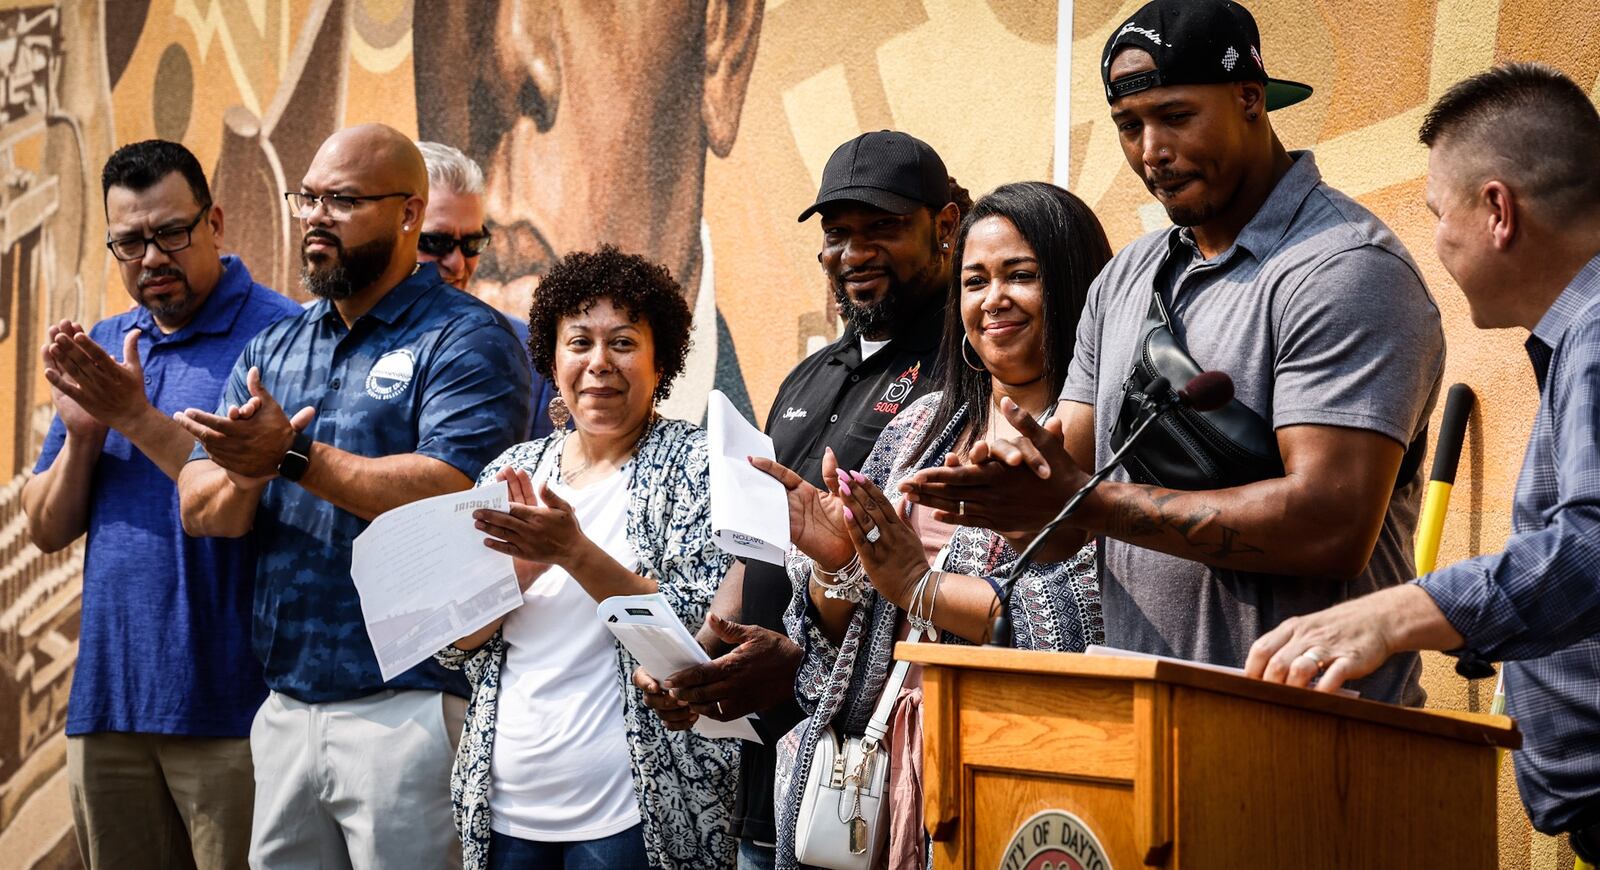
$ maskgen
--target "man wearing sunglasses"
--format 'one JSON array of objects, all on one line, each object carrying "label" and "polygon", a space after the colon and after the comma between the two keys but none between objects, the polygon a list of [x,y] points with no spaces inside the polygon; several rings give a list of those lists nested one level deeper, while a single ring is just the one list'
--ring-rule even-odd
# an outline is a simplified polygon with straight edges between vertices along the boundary
[{"label": "man wearing sunglasses", "polygon": [[418,262],[437,262],[441,278],[456,288],[466,290],[478,265],[479,257],[490,241],[490,234],[485,225],[485,211],[483,202],[484,178],[480,167],[457,149],[440,143],[423,141],[417,143],[426,165],[429,185],[428,203],[418,244]]},{"label": "man wearing sunglasses", "polygon": [[458,866],[461,848],[451,822],[449,778],[467,690],[466,680],[430,661],[387,681],[380,673],[350,574],[353,541],[380,513],[422,498],[467,489],[486,462],[523,437],[528,425],[529,362],[503,315],[444,282],[434,264],[417,264],[417,246],[429,190],[424,160],[412,140],[385,125],[369,124],[337,132],[320,147],[297,190],[286,196],[302,227],[302,283],[317,300],[303,312],[262,332],[239,356],[215,414],[192,408],[177,416],[201,443],[179,475],[184,525],[193,532],[230,536],[253,533],[258,549],[254,637],[270,693],[251,724],[251,744],[257,776],[250,864],[268,868]]},{"label": "man wearing sunglasses", "polygon": [[[468,287],[492,235],[485,225],[484,176],[479,164],[452,146],[422,140],[416,144],[426,163],[429,185],[429,198],[418,243],[418,262],[435,262],[444,281],[473,294],[505,315],[524,348],[529,339],[527,321],[531,300],[499,286],[490,291]],[[549,381],[533,371],[531,396],[532,406],[531,439],[542,438],[554,429],[547,407],[558,394]]]},{"label": "man wearing sunglasses", "polygon": [[68,788],[80,853],[87,868],[241,867],[246,857],[254,798],[248,728],[267,690],[249,642],[255,554],[250,540],[189,537],[179,525],[176,478],[195,442],[169,415],[197,403],[212,404],[223,388],[225,374],[247,342],[266,325],[300,310],[292,301],[256,283],[237,257],[219,255],[225,222],[197,159],[179,143],[151,140],[121,147],[102,168],[108,246],[135,307],[85,329],[68,321],[53,326],[41,354],[56,411],[37,465],[21,494],[31,540],[44,552],[57,551],[87,533],[83,572],[82,617],[66,724]]}]

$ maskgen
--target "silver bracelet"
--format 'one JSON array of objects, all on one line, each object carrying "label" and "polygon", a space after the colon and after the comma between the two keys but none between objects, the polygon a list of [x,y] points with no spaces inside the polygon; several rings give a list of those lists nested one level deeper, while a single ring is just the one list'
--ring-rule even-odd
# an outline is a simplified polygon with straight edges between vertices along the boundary
[{"label": "silver bracelet", "polygon": [[811,573],[812,579],[823,591],[824,596],[830,599],[859,603],[862,599],[866,583],[865,571],[860,562],[859,554],[855,554],[847,564],[837,571],[831,572],[820,568],[813,559]]},{"label": "silver bracelet", "polygon": [[[908,621],[913,628],[926,634],[930,634],[935,630],[932,618],[938,588],[944,573],[930,568],[919,579],[908,602],[907,615]],[[928,594],[930,583],[933,591],[931,600]]]}]

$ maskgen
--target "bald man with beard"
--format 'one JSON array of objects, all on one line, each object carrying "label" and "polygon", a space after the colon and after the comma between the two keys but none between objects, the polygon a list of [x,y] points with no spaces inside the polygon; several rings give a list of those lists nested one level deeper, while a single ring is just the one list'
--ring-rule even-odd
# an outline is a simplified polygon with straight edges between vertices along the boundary
[{"label": "bald man with beard", "polygon": [[434,265],[415,262],[428,188],[424,161],[412,140],[384,125],[364,125],[337,132],[321,146],[297,191],[285,194],[302,228],[302,285],[317,299],[298,316],[278,322],[256,336],[237,360],[215,413],[192,408],[174,416],[199,442],[179,476],[182,520],[190,535],[255,536],[258,554],[253,639],[271,692],[252,724],[250,740],[257,777],[250,860],[252,867],[459,867],[459,844],[450,819],[449,776],[468,689],[463,677],[428,661],[387,682],[381,677],[350,574],[352,542],[380,513],[416,500],[468,488],[486,463],[520,439],[528,425],[529,363],[504,316],[445,282]]}]

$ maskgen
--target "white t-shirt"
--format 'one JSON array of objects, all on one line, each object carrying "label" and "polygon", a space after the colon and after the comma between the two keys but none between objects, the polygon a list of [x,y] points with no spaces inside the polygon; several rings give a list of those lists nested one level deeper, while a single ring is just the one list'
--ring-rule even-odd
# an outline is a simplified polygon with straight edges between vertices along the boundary
[{"label": "white t-shirt", "polygon": [[[495,832],[527,840],[565,842],[597,839],[618,834],[641,820],[632,778],[614,639],[596,615],[597,601],[560,567],[553,567],[534,582],[502,625],[508,651],[502,672],[491,766],[491,826]],[[627,474],[625,468],[580,490],[552,483],[557,494],[571,504],[584,534],[625,567],[634,568],[637,556],[627,538]]]},{"label": "white t-shirt", "polygon": [[866,360],[890,343],[890,340],[879,341],[875,341],[860,337],[859,340],[861,349],[862,359]]}]

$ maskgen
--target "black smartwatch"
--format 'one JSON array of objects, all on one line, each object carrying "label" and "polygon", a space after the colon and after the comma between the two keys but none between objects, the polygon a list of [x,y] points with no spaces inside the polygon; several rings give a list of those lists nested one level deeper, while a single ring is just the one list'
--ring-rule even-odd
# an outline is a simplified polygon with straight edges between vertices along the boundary
[{"label": "black smartwatch", "polygon": [[278,475],[289,481],[296,482],[300,480],[309,466],[310,455],[313,439],[307,432],[297,432],[290,448],[280,461],[277,467]]}]

